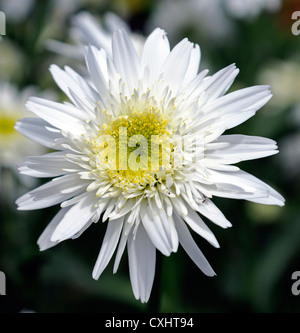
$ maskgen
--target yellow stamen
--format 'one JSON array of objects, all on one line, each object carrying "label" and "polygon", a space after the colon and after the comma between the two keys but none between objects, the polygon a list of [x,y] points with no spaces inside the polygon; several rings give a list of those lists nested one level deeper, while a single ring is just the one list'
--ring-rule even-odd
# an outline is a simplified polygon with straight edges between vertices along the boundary
[{"label": "yellow stamen", "polygon": [[134,107],[128,109],[126,113],[113,120],[107,124],[103,124],[99,129],[99,135],[90,141],[92,149],[99,166],[106,168],[108,174],[115,186],[125,189],[131,187],[151,185],[157,182],[159,178],[157,174],[161,168],[169,170],[171,167],[170,152],[172,151],[171,134],[168,128],[168,119],[164,118],[158,108],[153,106],[145,105],[141,111]]}]

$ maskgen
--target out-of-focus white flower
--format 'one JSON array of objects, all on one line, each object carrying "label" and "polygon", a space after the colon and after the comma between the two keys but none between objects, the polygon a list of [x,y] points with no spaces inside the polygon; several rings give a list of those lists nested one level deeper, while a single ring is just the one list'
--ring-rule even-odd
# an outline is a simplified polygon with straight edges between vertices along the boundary
[{"label": "out-of-focus white flower", "polygon": [[[64,22],[66,18],[67,17],[75,12],[79,8],[81,4],[81,0],[62,0],[64,1],[58,0],[53,0],[51,1],[52,13],[52,19],[53,19],[58,22],[60,21],[66,23]],[[56,23],[55,21],[54,24]]]},{"label": "out-of-focus white flower", "polygon": [[0,165],[2,166],[16,168],[17,165],[23,161],[25,156],[35,154],[39,154],[46,151],[41,146],[25,138],[14,129],[15,123],[21,118],[31,115],[25,107],[26,100],[34,93],[36,93],[36,89],[32,87],[25,88],[24,90],[20,91],[12,84],[5,82],[0,82]]},{"label": "out-of-focus white flower", "polygon": [[284,171],[284,175],[287,179],[291,179],[300,174],[300,131],[295,133],[286,135],[279,142],[281,150],[281,154],[279,157],[279,162],[281,166]]},{"label": "out-of-focus white flower", "polygon": [[300,102],[293,107],[287,119],[290,123],[292,125],[296,127],[296,132],[287,134],[282,138],[280,140],[280,145],[282,154],[278,158],[279,163],[284,171],[283,175],[288,179],[291,179],[295,177],[299,177],[300,173]]},{"label": "out-of-focus white flower", "polygon": [[193,30],[204,40],[216,43],[222,43],[231,38],[234,32],[234,27],[230,19],[225,14],[222,0],[183,0],[166,0],[156,2],[156,7],[155,7],[147,25],[149,30],[152,30],[156,26],[160,26],[166,30],[170,39],[174,41],[182,37],[181,34],[187,31]]},{"label": "out-of-focus white flower", "polygon": [[22,51],[14,42],[9,39],[7,35],[2,38],[0,45],[0,81],[9,81],[13,80],[17,81],[21,79],[24,73],[25,59],[24,55]]},{"label": "out-of-focus white flower", "polygon": [[257,203],[282,206],[285,199],[268,185],[234,165],[239,162],[273,155],[278,152],[276,143],[271,139],[239,135],[222,135],[225,131],[242,123],[254,115],[272,97],[268,86],[254,86],[226,94],[238,73],[235,65],[228,66],[210,77],[207,70],[198,73],[200,58],[200,48],[185,38],[171,50],[165,32],[157,27],[146,40],[140,56],[124,29],[116,30],[112,37],[112,55],[92,45],[86,48],[86,60],[89,76],[88,81],[67,66],[64,71],[54,64],[50,69],[55,81],[70,99],[72,103],[58,103],[34,97],[28,101],[27,108],[42,119],[25,118],[17,123],[17,129],[26,137],[58,151],[37,157],[29,157],[20,168],[20,172],[35,177],[54,177],[54,179],[18,199],[17,204],[21,210],[39,209],[59,204],[61,208],[37,241],[42,251],[68,239],[77,238],[93,223],[101,219],[107,222],[107,228],[99,255],[93,271],[93,278],[98,279],[117,250],[114,268],[116,273],[126,245],[128,250],[129,272],[134,295],[143,302],[148,302],[155,274],[156,249],[166,256],[177,251],[179,243],[200,269],[208,276],[214,276],[214,272],[190,234],[190,228],[200,235],[215,247],[219,247],[218,241],[201,218],[200,214],[223,228],[231,227],[230,223],[212,201],[213,196],[247,200]]},{"label": "out-of-focus white flower", "polygon": [[226,8],[231,15],[236,18],[241,19],[252,19],[257,17],[261,12],[266,11],[270,13],[274,13],[280,10],[281,6],[282,0],[225,0],[223,4],[226,4]]},{"label": "out-of-focus white flower", "polygon": [[7,23],[16,23],[24,21],[27,18],[31,11],[34,7],[36,0],[0,0],[0,5],[1,11],[5,12]]},{"label": "out-of-focus white flower", "polygon": [[282,153],[276,158],[283,171],[282,173],[284,178],[291,179],[300,175],[300,170],[300,90],[300,65],[297,59],[299,55],[295,55],[291,58],[286,60],[276,60],[269,64],[258,76],[258,81],[262,84],[269,82],[272,87],[273,97],[268,105],[279,112],[286,112],[285,122],[296,129],[294,133],[289,133],[280,139],[279,144]]},{"label": "out-of-focus white flower", "polygon": [[270,102],[270,106],[275,107],[281,108],[285,108],[292,105],[300,103],[300,79],[300,63],[296,60],[291,59],[289,60],[278,60],[271,63],[263,69],[263,70],[258,76],[258,81],[262,84],[268,82],[272,87],[273,98]]},{"label": "out-of-focus white flower", "polygon": [[139,55],[141,53],[145,40],[143,36],[139,34],[132,33],[128,25],[119,17],[113,13],[109,12],[104,15],[102,22],[95,20],[97,19],[87,12],[81,12],[72,18],[72,26],[70,30],[70,35],[73,45],[64,43],[54,40],[48,40],[46,44],[47,48],[55,52],[65,56],[82,60],[84,59],[85,47],[87,45],[93,45],[99,49],[103,48],[110,55],[112,54],[111,43],[111,38],[113,31],[121,28],[128,32]]},{"label": "out-of-focus white flower", "polygon": [[[26,100],[34,93],[36,93],[36,89],[32,87],[27,87],[21,91],[13,85],[7,82],[0,82],[0,194],[7,204],[14,205],[14,202],[21,192],[29,189],[37,185],[37,181],[29,177],[17,173],[17,167],[24,159],[28,154],[38,155],[47,152],[45,148],[25,138],[14,129],[15,124],[19,119],[31,115],[25,107]],[[49,93],[43,95],[50,97]]]}]

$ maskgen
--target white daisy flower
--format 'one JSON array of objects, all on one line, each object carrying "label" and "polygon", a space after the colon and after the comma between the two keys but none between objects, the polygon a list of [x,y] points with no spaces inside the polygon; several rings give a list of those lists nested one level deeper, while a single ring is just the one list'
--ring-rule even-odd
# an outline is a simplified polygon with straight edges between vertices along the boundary
[{"label": "white daisy flower", "polygon": [[179,0],[166,0],[156,2],[151,15],[146,25],[148,29],[159,26],[166,30],[171,41],[176,40],[181,35],[183,31],[193,31],[205,41],[208,40],[210,44],[221,44],[228,41],[228,38],[233,38],[235,31],[233,23],[224,10],[224,4],[227,2],[223,0],[187,0],[183,1]]},{"label": "white daisy flower", "polygon": [[227,9],[232,16],[241,19],[251,19],[255,18],[261,14],[261,12],[265,11],[269,13],[277,13],[280,9],[282,4],[282,0],[227,0],[225,3]]},{"label": "white daisy flower", "polygon": [[0,82],[0,165],[3,166],[15,169],[17,164],[22,162],[25,156],[33,153],[40,154],[44,149],[39,145],[25,138],[14,129],[15,122],[19,119],[31,115],[24,106],[25,103],[30,96],[34,93],[34,89],[32,87],[28,87],[21,91],[20,91],[13,85],[7,82]]},{"label": "white daisy flower", "polygon": [[93,45],[100,49],[104,49],[110,56],[112,53],[111,44],[111,37],[113,32],[118,29],[123,29],[127,31],[138,53],[141,54],[145,40],[141,34],[133,33],[127,23],[118,16],[111,12],[107,12],[104,16],[102,21],[98,22],[94,16],[87,12],[83,11],[73,16],[71,21],[72,25],[69,34],[73,44],[64,43],[56,40],[48,39],[45,46],[50,50],[68,57],[81,60],[84,59],[85,50],[84,52],[85,45]]},{"label": "white daisy flower", "polygon": [[[45,155],[28,158],[20,170],[34,177],[56,177],[52,180],[16,200],[20,210],[38,209],[60,204],[61,208],[37,241],[42,251],[64,240],[78,237],[94,222],[102,220],[107,226],[101,249],[93,271],[93,278],[98,279],[117,249],[113,271],[117,271],[123,253],[127,244],[130,278],[134,295],[143,302],[148,302],[155,273],[156,249],[166,256],[177,251],[179,243],[205,275],[214,276],[214,272],[191,236],[190,229],[202,236],[215,247],[219,247],[216,238],[198,213],[223,228],[231,227],[230,223],[212,201],[213,196],[242,199],[264,204],[284,205],[284,199],[273,189],[253,176],[232,165],[238,162],[277,154],[277,144],[271,139],[238,135],[223,135],[224,131],[240,124],[254,115],[271,97],[269,86],[256,86],[225,94],[239,72],[234,65],[228,66],[210,77],[207,70],[198,73],[200,58],[200,47],[184,39],[171,50],[165,32],[157,27],[147,39],[140,57],[137,53],[132,42],[124,30],[117,30],[112,37],[112,56],[93,46],[87,47],[85,57],[90,77],[86,81],[68,66],[63,70],[52,64],[50,70],[55,81],[68,97],[72,103],[58,103],[34,97],[28,101],[27,108],[42,119],[21,119],[16,125],[17,130],[32,140],[57,151]],[[184,141],[184,145],[177,144],[178,138]]]}]

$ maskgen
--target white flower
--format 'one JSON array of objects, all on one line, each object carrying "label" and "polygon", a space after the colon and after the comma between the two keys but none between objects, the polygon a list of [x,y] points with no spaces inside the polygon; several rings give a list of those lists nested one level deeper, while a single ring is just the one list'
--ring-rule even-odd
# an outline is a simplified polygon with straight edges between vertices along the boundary
[{"label": "white flower", "polygon": [[15,123],[18,119],[31,115],[24,106],[27,99],[34,93],[34,89],[32,87],[28,87],[22,91],[20,91],[12,84],[5,82],[0,82],[0,166],[11,167],[15,169],[17,164],[22,162],[25,156],[33,153],[40,154],[44,149],[39,145],[28,140],[18,133],[14,128]]},{"label": "white flower", "polygon": [[36,1],[34,0],[23,0],[21,6],[19,0],[0,0],[1,10],[5,13],[7,20],[7,22],[12,23],[16,23],[24,21],[27,18],[34,7]]},{"label": "white flower", "polygon": [[[170,51],[168,40],[163,30],[156,28],[146,40],[142,54],[138,56],[130,39],[124,30],[117,30],[112,36],[112,58],[104,51],[91,46],[86,48],[86,62],[90,77],[88,82],[67,66],[64,71],[53,64],[50,69],[55,81],[70,99],[71,103],[57,103],[34,97],[28,101],[27,108],[42,119],[25,119],[17,122],[17,130],[34,141],[58,151],[43,156],[28,158],[20,170],[35,177],[55,177],[53,180],[22,196],[17,202],[20,210],[38,209],[58,204],[62,207],[37,241],[42,251],[64,240],[80,236],[92,222],[106,221],[107,227],[100,252],[93,271],[93,278],[98,279],[117,249],[113,271],[117,271],[124,250],[127,244],[130,278],[135,297],[146,303],[151,291],[155,270],[156,249],[167,256],[177,251],[179,242],[191,258],[206,275],[213,276],[214,272],[190,234],[189,227],[216,247],[220,247],[217,240],[198,214],[203,215],[222,228],[231,227],[230,223],[212,201],[213,196],[242,199],[264,204],[283,205],[285,199],[268,185],[231,164],[275,154],[277,147],[274,141],[266,138],[237,135],[223,135],[224,131],[238,125],[251,117],[272,97],[268,86],[254,86],[225,95],[239,71],[233,64],[208,77],[206,70],[198,74],[200,47],[184,39]],[[147,152],[152,156],[155,146],[150,145],[150,138],[156,134],[163,146],[158,154],[159,168],[153,168]],[[179,138],[184,139],[184,147],[177,146],[175,140]],[[140,135],[139,144],[130,142],[134,135]],[[133,159],[140,169],[128,168]],[[129,149],[125,154],[120,152],[124,144]],[[118,158],[117,167],[112,167],[114,158]],[[176,158],[182,158],[182,165],[175,163]],[[114,154],[109,155],[114,148],[114,142],[117,148]],[[103,135],[107,135],[107,141],[102,142]],[[149,168],[141,167],[142,160]],[[167,151],[170,159],[163,159]],[[128,136],[121,132],[124,127]],[[196,141],[196,147],[190,143]],[[135,145],[140,147],[133,151]]]},{"label": "white flower", "polygon": [[[1,81],[12,81],[19,82],[24,74],[24,69],[26,65],[24,52],[23,54],[22,49],[6,35],[0,41],[0,55],[1,53],[0,62],[0,75]],[[24,109],[24,104],[23,107]]]},{"label": "white flower", "polygon": [[227,0],[225,2],[227,9],[231,15],[237,18],[242,19],[252,19],[257,17],[262,11],[266,11],[270,13],[274,13],[280,10],[282,2],[282,0]]},{"label": "white flower", "polygon": [[100,49],[104,49],[110,55],[112,54],[111,45],[111,37],[113,32],[118,29],[125,29],[130,35],[130,37],[139,55],[142,51],[144,43],[144,38],[141,34],[132,33],[127,23],[115,14],[111,12],[106,13],[103,18],[103,22],[99,22],[89,13],[83,11],[73,16],[72,21],[72,26],[69,34],[73,44],[69,44],[49,39],[46,44],[48,49],[68,57],[78,59],[84,59],[84,50],[85,46],[90,44]]},{"label": "white flower", "polygon": [[157,2],[146,26],[150,29],[159,25],[167,31],[168,31],[168,35],[171,40],[176,40],[182,32],[188,30],[196,31],[197,36],[201,36],[202,39],[210,42],[208,43],[223,43],[233,36],[234,30],[234,26],[229,17],[227,17],[223,7],[225,1],[221,0],[187,0],[183,1],[179,0],[166,0]]},{"label": "white flower", "polygon": [[269,61],[267,66],[259,73],[258,78],[258,82],[269,82],[272,87],[272,91],[274,96],[270,102],[270,105],[274,108],[278,108],[284,110],[288,106],[292,106],[300,103],[299,90],[300,92],[300,84],[299,80],[295,80],[300,74],[300,65],[298,59],[299,55],[295,55],[293,58],[286,60],[277,60]]}]

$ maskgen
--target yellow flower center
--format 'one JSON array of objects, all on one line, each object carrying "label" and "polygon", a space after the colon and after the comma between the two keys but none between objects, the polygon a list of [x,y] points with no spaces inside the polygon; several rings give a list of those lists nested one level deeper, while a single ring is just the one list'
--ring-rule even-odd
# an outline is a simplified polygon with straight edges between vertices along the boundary
[{"label": "yellow flower center", "polygon": [[118,187],[125,189],[139,185],[143,186],[156,183],[159,179],[159,171],[163,169],[168,170],[172,169],[172,161],[171,157],[172,151],[171,133],[168,127],[168,120],[164,118],[158,108],[146,105],[141,111],[134,108],[127,110],[126,115],[122,115],[112,121],[108,124],[103,124],[99,129],[99,135],[92,140],[93,151],[99,170],[106,170],[113,184]]},{"label": "yellow flower center", "polygon": [[3,136],[7,136],[15,133],[14,125],[17,120],[17,119],[14,118],[4,114],[2,116],[0,111],[0,135]]}]

